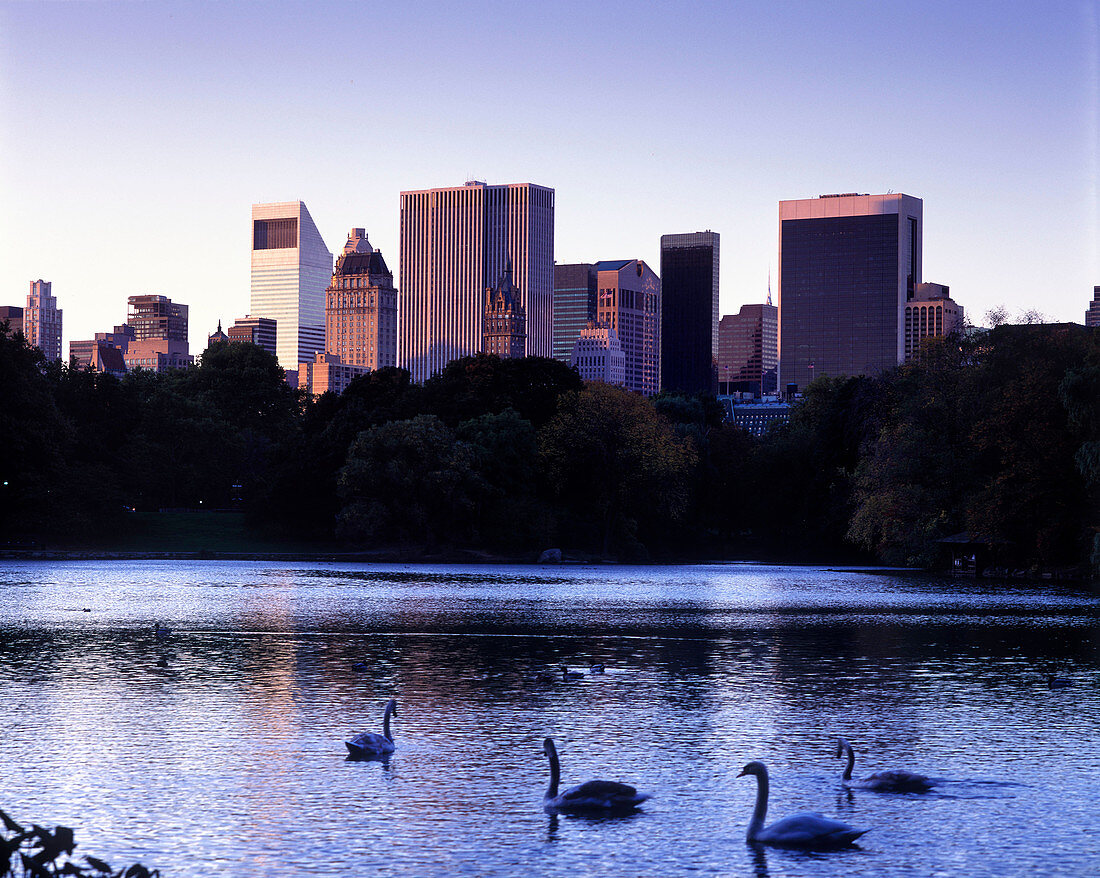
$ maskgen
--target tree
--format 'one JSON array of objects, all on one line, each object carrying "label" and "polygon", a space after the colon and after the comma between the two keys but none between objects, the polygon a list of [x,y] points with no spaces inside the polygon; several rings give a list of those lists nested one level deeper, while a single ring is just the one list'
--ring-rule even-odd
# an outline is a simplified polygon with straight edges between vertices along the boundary
[{"label": "tree", "polygon": [[689,495],[689,483],[697,455],[687,442],[680,440],[647,400],[626,390],[595,382],[583,390],[564,394],[559,401],[558,412],[540,433],[540,449],[551,485],[573,516],[598,532],[604,554],[609,555],[614,543],[624,550],[638,550],[638,540],[656,539],[669,522],[677,520],[686,512]]},{"label": "tree", "polygon": [[338,518],[337,535],[348,540],[368,542],[388,538],[403,540],[422,539],[428,549],[440,542],[454,543],[472,537],[472,513],[482,487],[474,469],[472,452],[467,444],[456,440],[452,432],[435,416],[421,415],[409,420],[390,422],[361,432],[351,446],[346,463],[340,473],[338,484],[342,507]]}]

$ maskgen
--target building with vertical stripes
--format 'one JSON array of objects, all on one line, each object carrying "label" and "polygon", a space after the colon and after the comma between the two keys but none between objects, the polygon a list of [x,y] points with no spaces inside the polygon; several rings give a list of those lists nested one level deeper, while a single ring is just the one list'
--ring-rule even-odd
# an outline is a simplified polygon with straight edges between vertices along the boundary
[{"label": "building with vertical stripes", "polygon": [[554,189],[532,184],[489,185],[473,180],[460,187],[401,192],[398,365],[410,371],[413,381],[424,382],[452,360],[482,351],[487,288],[503,275],[509,259],[513,266],[513,280],[527,319],[526,355],[550,356],[553,348],[552,304],[554,227]]},{"label": "building with vertical stripes", "polygon": [[965,310],[950,298],[950,287],[935,283],[917,283],[912,300],[906,301],[904,326],[905,346],[904,357],[906,362],[920,361],[923,342],[929,338],[942,338],[963,330]]},{"label": "building with vertical stripes", "polygon": [[306,207],[301,201],[252,205],[251,295],[249,316],[270,318],[276,320],[276,357],[284,370],[295,370],[299,362],[309,362],[325,345],[325,291],[332,277],[333,259]]}]

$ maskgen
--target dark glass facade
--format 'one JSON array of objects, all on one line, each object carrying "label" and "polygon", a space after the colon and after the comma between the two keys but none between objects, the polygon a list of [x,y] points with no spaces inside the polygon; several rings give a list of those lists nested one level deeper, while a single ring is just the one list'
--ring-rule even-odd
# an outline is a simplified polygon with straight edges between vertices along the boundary
[{"label": "dark glass facade", "polygon": [[279,249],[296,248],[298,244],[298,218],[293,218],[268,220],[254,220],[254,250]]},{"label": "dark glass facade", "polygon": [[708,233],[698,233],[694,235],[669,235],[662,239],[660,272],[662,288],[661,341],[661,391],[693,393],[716,390],[717,274],[715,244],[705,244],[686,246],[668,245],[668,239],[685,238],[703,238]]},{"label": "dark glass facade", "polygon": [[597,274],[594,264],[554,265],[553,320],[553,357],[569,364],[574,344],[589,321],[596,319],[596,300]]},{"label": "dark glass facade", "polygon": [[[795,383],[801,391],[812,379],[826,375],[875,375],[898,364],[900,254],[898,213],[782,220],[781,225],[781,287],[780,374],[782,383]],[[908,276],[919,274],[919,266],[906,265]],[[917,247],[906,241],[906,260]]]}]

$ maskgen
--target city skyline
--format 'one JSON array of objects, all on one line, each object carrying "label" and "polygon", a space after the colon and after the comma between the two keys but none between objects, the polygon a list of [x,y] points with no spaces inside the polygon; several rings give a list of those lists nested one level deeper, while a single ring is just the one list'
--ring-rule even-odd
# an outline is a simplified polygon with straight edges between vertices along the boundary
[{"label": "city skyline", "polygon": [[[191,345],[249,310],[248,213],[250,204],[299,199],[307,203],[330,250],[351,226],[365,225],[382,252],[398,254],[399,191],[447,186],[466,179],[537,181],[556,190],[555,261],[567,265],[619,254],[658,264],[661,234],[710,227],[723,236],[720,315],[765,299],[767,272],[777,272],[777,203],[835,192],[908,192],[924,200],[927,224],[925,275],[947,284],[975,322],[1001,304],[1013,315],[1034,308],[1056,321],[1081,322],[1100,274],[1097,211],[1097,3],[994,8],[839,5],[636,6],[615,3],[599,9],[515,10],[505,23],[483,4],[434,5],[408,10],[290,4],[201,6],[190,4],[0,4],[0,192],[9,208],[0,224],[0,303],[19,306],[29,279],[48,279],[65,314],[65,343],[111,328],[129,295],[162,295],[191,306]],[[599,123],[615,106],[651,114],[644,136],[611,137]],[[204,254],[163,272],[165,239],[174,247]],[[631,44],[608,45],[601,38],[627,21]],[[369,67],[350,49],[368,35],[373,50]],[[360,89],[368,94],[361,111],[346,101]],[[95,218],[66,235],[70,217]],[[268,89],[273,69],[285,88]]]}]

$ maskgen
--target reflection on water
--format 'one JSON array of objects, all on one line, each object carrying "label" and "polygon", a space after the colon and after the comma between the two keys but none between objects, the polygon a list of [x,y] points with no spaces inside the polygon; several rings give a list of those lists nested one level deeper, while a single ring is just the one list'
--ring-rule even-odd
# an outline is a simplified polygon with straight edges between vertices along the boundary
[{"label": "reflection on water", "polygon": [[[1100,870],[1095,781],[1100,765],[1097,632],[1100,603],[1091,593],[813,569],[730,566],[654,568],[447,567],[164,563],[13,564],[0,567],[0,716],[4,727],[0,806],[18,819],[75,826],[81,851],[119,862],[138,859],[171,875],[516,875],[1022,875],[1082,875]],[[736,774],[752,758],[767,762],[772,776],[770,819],[813,809],[871,829],[856,850],[819,854],[757,849],[743,840],[756,789]],[[655,795],[634,818],[615,820],[547,817],[540,808],[549,777],[540,742],[549,734],[558,742],[565,787],[595,777],[628,782]],[[857,776],[895,767],[918,771],[940,781],[929,794],[885,794],[842,787],[843,760],[833,758],[838,734],[857,746]],[[398,750],[387,760],[349,762],[343,741],[361,731],[379,731],[382,706],[392,696],[401,704],[392,728]],[[558,666],[582,670],[604,662],[606,673],[563,682]],[[1070,689],[1048,689],[1051,672],[1073,680]],[[157,620],[173,629],[163,641],[153,634]]]}]

